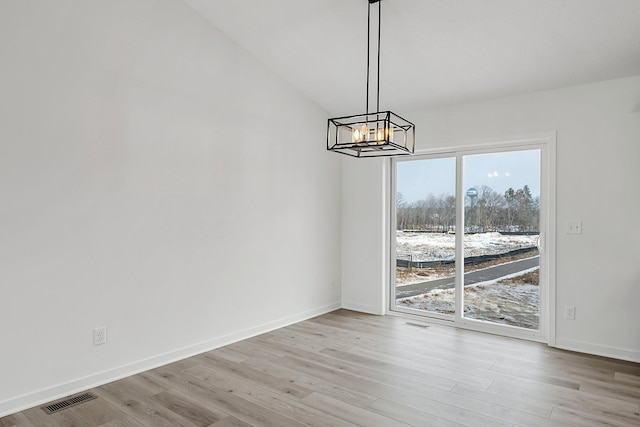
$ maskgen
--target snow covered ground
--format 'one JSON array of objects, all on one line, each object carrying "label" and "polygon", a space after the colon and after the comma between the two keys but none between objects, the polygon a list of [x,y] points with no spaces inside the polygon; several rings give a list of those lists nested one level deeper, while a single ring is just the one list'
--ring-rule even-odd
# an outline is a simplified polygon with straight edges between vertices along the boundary
[{"label": "snow covered ground", "polygon": [[[455,256],[455,235],[442,233],[422,233],[397,231],[397,258],[402,260],[423,261],[453,260]],[[504,235],[495,232],[464,235],[465,257],[473,256],[505,253],[517,249],[532,247],[536,245],[538,236],[512,235]],[[444,267],[414,269],[397,269],[396,280],[396,286],[401,286],[453,276],[453,265],[448,268]]]},{"label": "snow covered ground", "polygon": [[[539,270],[537,267],[511,276],[506,276],[497,280],[484,282],[465,287],[464,300],[464,317],[531,329],[537,329],[539,324],[539,287],[537,282]],[[397,306],[417,309],[452,315],[455,313],[455,293],[454,289],[440,290],[436,289],[425,294],[396,300]],[[534,280],[526,273],[532,273]]]},{"label": "snow covered ground", "polygon": [[[538,279],[539,267],[511,275],[465,287],[464,302],[464,317],[531,329],[537,329],[539,324],[539,292]],[[455,235],[439,233],[420,233],[397,231],[397,259],[409,259],[409,253],[413,261],[435,261],[455,258]],[[464,235],[464,252],[466,257],[473,256],[505,253],[517,249],[536,246],[538,236],[504,235],[495,232]],[[397,306],[412,308],[446,314],[455,314],[455,289],[435,289],[425,294],[396,300]],[[397,269],[396,286],[400,286],[454,275],[450,267],[418,269]]]},{"label": "snow covered ground", "polygon": [[[397,231],[396,240],[397,255],[399,259],[407,259],[410,253],[413,261],[431,261],[453,259],[455,255],[455,234],[435,233],[422,233]],[[505,235],[495,232],[486,233],[470,234],[464,236],[464,253],[466,257],[473,256],[504,253],[516,249],[535,246],[538,236],[514,235]]]}]

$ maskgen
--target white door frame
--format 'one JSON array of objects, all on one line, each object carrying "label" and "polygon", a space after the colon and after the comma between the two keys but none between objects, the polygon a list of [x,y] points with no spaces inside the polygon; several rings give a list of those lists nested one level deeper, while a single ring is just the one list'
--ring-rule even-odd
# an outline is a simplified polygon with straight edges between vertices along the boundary
[{"label": "white door frame", "polygon": [[[541,288],[540,303],[541,307],[540,326],[539,331],[529,331],[525,329],[492,324],[465,319],[457,309],[453,322],[450,316],[439,315],[430,312],[428,316],[420,315],[421,320],[427,318],[432,322],[450,325],[458,327],[543,342],[555,347],[556,311],[555,254],[556,242],[556,158],[556,132],[549,132],[513,137],[495,138],[453,147],[417,151],[414,157],[425,158],[456,157],[456,193],[462,195],[462,156],[468,155],[531,149],[540,149],[540,229],[545,233],[541,235],[540,264],[540,281],[547,284]],[[390,212],[387,223],[389,240],[388,250],[389,274],[387,313],[406,316],[417,316],[419,311],[395,307],[395,255],[396,235],[395,231],[396,217],[395,203],[397,190],[396,185],[396,171],[397,163],[407,159],[400,158],[389,161],[390,183],[388,189],[389,193],[385,199],[389,201],[388,205]],[[456,263],[456,306],[461,308],[462,296],[463,265]],[[461,260],[463,248],[462,244],[463,234],[456,233],[456,257]],[[463,229],[463,215],[457,215],[456,229]],[[464,198],[457,197],[458,211],[464,211]]]}]

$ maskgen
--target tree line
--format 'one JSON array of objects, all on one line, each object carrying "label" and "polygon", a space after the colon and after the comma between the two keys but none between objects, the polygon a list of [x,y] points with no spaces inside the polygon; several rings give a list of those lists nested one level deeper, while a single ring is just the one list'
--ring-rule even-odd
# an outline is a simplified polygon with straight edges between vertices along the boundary
[{"label": "tree line", "polygon": [[[533,197],[527,184],[520,189],[508,188],[503,195],[488,186],[483,185],[475,188],[478,192],[475,197],[465,196],[465,232],[486,232],[490,231],[505,232],[534,232],[538,231],[540,209],[539,204],[539,197]],[[439,232],[455,231],[456,218],[456,200],[453,195],[443,194],[439,196],[429,195],[424,199],[408,203],[400,192],[396,197],[397,230],[423,230]]]}]

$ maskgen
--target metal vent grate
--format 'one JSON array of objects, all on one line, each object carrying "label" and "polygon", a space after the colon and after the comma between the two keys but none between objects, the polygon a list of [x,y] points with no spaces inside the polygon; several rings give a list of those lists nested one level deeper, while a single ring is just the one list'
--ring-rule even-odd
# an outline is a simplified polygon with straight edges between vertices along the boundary
[{"label": "metal vent grate", "polygon": [[405,322],[406,325],[418,327],[425,328],[425,329],[430,327],[427,325],[421,324],[410,322]]},{"label": "metal vent grate", "polygon": [[51,404],[41,407],[47,414],[51,414],[80,404],[97,398],[97,396],[90,393],[83,393],[83,394],[71,397],[61,401]]}]

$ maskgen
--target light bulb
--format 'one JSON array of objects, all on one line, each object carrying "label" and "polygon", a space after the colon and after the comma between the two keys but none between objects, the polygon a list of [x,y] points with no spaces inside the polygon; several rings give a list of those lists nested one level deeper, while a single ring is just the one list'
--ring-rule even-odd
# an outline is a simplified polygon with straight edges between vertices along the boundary
[{"label": "light bulb", "polygon": [[361,132],[361,141],[368,141],[369,139],[369,132],[366,123],[362,125]]},{"label": "light bulb", "polygon": [[356,143],[361,141],[360,130],[356,128],[352,130],[352,142],[356,142]]},{"label": "light bulb", "polygon": [[385,138],[385,133],[382,128],[378,128],[376,131],[376,140],[380,142],[383,142]]}]

